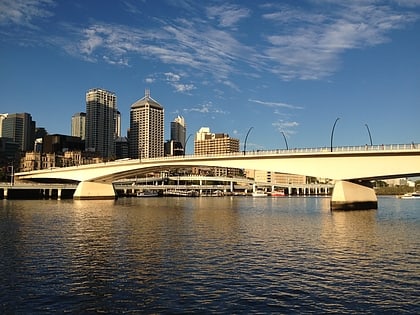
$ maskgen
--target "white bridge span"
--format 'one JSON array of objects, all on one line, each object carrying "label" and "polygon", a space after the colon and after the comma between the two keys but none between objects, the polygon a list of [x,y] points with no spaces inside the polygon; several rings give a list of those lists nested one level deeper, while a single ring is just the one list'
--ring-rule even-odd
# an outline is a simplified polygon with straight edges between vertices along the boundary
[{"label": "white bridge span", "polygon": [[[14,174],[18,180],[49,181],[71,180],[80,182],[74,198],[97,198],[116,197],[112,185],[113,181],[147,172],[194,166],[212,166],[270,171],[333,179],[337,181],[341,186],[334,188],[333,198],[334,202],[334,194],[343,189],[341,199],[346,202],[353,198],[357,203],[372,200],[371,192],[367,197],[363,192],[365,187],[347,187],[347,181],[365,180],[420,176],[420,144],[402,144],[398,145],[389,145],[350,147],[325,148],[261,151],[257,152],[253,151],[216,155],[193,155],[136,160],[129,159],[97,164],[25,172]],[[355,191],[357,196],[350,196],[349,191]],[[103,189],[107,185],[109,189]]]}]

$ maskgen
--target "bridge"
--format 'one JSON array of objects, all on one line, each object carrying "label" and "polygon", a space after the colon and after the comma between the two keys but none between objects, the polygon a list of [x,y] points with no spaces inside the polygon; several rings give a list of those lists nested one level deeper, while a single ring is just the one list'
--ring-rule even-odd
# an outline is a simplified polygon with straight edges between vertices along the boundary
[{"label": "bridge", "polygon": [[221,167],[260,170],[301,175],[331,179],[335,181],[331,203],[332,209],[359,208],[377,208],[377,199],[374,190],[363,184],[375,179],[382,179],[420,176],[420,144],[407,144],[378,145],[372,146],[308,148],[286,150],[252,151],[212,155],[192,155],[156,158],[150,159],[127,159],[110,162],[62,168],[47,169],[28,172],[16,173],[15,177],[19,180],[44,181],[75,181],[79,183],[74,194],[74,199],[98,199],[115,198],[115,192],[112,183],[116,180],[156,171],[160,171],[188,167]]}]

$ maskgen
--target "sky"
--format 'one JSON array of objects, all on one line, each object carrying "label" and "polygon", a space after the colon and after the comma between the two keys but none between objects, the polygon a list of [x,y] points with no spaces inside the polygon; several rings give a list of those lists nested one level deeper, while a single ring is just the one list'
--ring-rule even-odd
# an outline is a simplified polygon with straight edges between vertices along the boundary
[{"label": "sky", "polygon": [[169,139],[170,123],[179,115],[184,117],[191,140],[187,144],[187,153],[193,153],[193,136],[202,127],[209,127],[212,133],[225,133],[240,140],[242,150],[247,132],[247,150],[265,150],[291,148],[329,147],[334,123],[333,146],[370,145],[370,133],[373,144],[420,143],[420,0],[303,0],[299,1],[251,0],[224,1],[166,0],[123,0],[119,1],[89,0],[60,1],[48,0],[0,0],[0,113],[30,113],[37,127],[45,127],[49,134],[71,134],[71,115],[86,111],[85,94],[90,88],[103,88],[117,94],[117,106],[122,116],[122,135],[129,127],[130,106],[150,90],[151,96],[163,106],[165,111],[165,139]]}]

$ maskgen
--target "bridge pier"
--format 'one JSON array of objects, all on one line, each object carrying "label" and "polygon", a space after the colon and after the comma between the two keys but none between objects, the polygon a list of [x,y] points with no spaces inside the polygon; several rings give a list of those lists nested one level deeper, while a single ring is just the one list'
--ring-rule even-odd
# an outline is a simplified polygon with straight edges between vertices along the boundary
[{"label": "bridge pier", "polygon": [[101,183],[95,182],[83,181],[79,183],[73,196],[73,199],[82,200],[87,200],[87,199],[91,200],[98,199],[102,200],[107,199],[116,199],[116,193],[112,184],[113,183]]},{"label": "bridge pier", "polygon": [[373,188],[350,182],[340,180],[335,183],[332,194],[331,201],[331,210],[358,210],[377,209],[377,197]]}]

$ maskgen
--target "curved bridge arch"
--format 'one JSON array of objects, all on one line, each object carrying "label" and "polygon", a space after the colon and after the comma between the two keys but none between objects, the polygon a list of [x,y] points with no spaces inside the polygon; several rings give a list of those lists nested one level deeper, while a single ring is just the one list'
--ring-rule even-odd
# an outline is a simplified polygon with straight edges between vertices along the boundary
[{"label": "curved bridge arch", "polygon": [[[21,180],[71,180],[83,183],[96,183],[112,187],[111,183],[118,179],[152,171],[164,170],[187,167],[207,166],[262,170],[333,179],[339,181],[348,181],[420,176],[420,145],[396,145],[360,147],[352,147],[334,148],[333,152],[326,148],[316,149],[282,150],[225,154],[219,155],[169,157],[143,160],[119,160],[112,162],[54,169],[17,173],[16,177]],[[93,189],[91,188],[80,189],[81,196]],[[116,195],[109,188],[106,194]],[[101,190],[106,186],[101,186]]]}]

